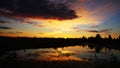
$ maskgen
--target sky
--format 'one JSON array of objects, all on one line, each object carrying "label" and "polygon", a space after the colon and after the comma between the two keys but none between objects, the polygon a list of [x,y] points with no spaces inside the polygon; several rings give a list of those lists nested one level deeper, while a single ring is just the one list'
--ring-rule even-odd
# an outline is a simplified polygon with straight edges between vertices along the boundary
[{"label": "sky", "polygon": [[108,37],[108,35],[110,35],[114,38],[117,38],[120,34],[120,28],[119,30],[120,24],[120,0],[0,0],[0,36],[7,36],[18,37],[16,36],[23,37],[39,37],[66,38],[79,38],[84,36],[87,37],[91,37],[91,36],[95,37],[97,35],[95,34],[99,34],[103,37]]}]

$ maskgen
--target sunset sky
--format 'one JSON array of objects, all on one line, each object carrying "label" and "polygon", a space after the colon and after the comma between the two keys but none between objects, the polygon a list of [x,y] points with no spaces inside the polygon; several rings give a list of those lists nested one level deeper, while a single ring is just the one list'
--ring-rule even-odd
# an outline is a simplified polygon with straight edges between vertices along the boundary
[{"label": "sunset sky", "polygon": [[120,0],[0,0],[0,36],[12,36],[17,37],[15,36],[34,37],[45,37],[64,38],[78,38],[83,36],[87,37],[94,36],[99,33],[103,37],[107,37],[110,33],[112,36],[113,37],[117,38],[120,34]]}]

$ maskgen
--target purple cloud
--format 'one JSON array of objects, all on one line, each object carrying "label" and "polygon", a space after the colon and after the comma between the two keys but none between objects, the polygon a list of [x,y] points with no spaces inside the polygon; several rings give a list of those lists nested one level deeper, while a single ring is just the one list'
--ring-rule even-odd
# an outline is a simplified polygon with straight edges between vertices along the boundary
[{"label": "purple cloud", "polygon": [[14,16],[27,17],[33,17],[33,18],[35,17],[47,19],[57,19],[61,20],[72,19],[78,17],[76,14],[76,12],[70,8],[69,7],[69,6],[63,3],[59,3],[57,4],[48,0],[0,0],[0,6],[1,10],[0,11],[5,12],[5,13],[9,11],[10,14]]}]

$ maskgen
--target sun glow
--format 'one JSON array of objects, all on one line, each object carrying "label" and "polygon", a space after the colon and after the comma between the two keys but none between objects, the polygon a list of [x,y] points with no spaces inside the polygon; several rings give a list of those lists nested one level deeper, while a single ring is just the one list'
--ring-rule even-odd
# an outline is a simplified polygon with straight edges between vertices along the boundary
[{"label": "sun glow", "polygon": [[[0,13],[1,14],[0,19],[4,21],[0,21],[1,22],[0,25],[9,27],[13,27],[13,29],[3,29],[5,28],[0,29],[1,32],[0,33],[1,36],[18,36],[37,37],[45,37],[64,38],[78,38],[83,36],[87,37],[92,36],[96,36],[94,35],[98,33],[94,33],[96,32],[92,33],[88,31],[88,29],[90,30],[89,26],[93,26],[97,25],[100,26],[102,25],[104,27],[96,28],[95,29],[99,30],[103,28],[106,29],[106,28],[109,29],[109,28],[112,29],[111,33],[106,33],[113,35],[114,32],[114,36],[117,37],[120,33],[118,25],[120,25],[116,22],[119,22],[119,20],[117,21],[113,19],[118,19],[116,18],[110,19],[114,21],[108,21],[108,19],[109,19],[120,9],[116,3],[108,2],[107,4],[106,0],[104,4],[101,4],[101,3],[94,7],[93,5],[96,5],[96,3],[92,1],[86,0],[76,0],[74,3],[73,2],[69,8],[75,11],[75,13],[78,17],[77,18],[63,19],[52,18],[52,14],[47,18],[41,18],[41,16],[39,17],[33,15],[32,17],[25,17],[20,15],[18,16],[10,16],[5,14],[5,15]],[[16,31],[23,31],[26,33],[16,34],[11,34],[8,32],[13,32]],[[103,23],[107,23],[108,22],[117,23],[117,28],[115,24],[113,28],[113,25],[109,24],[107,25]],[[0,8],[0,11],[7,13],[11,13],[7,10],[3,10],[5,9]],[[104,36],[105,36],[102,32],[101,34]],[[7,23],[7,24],[4,22],[5,20]],[[69,15],[64,15],[67,16],[69,17]],[[3,32],[6,31],[7,33]],[[61,17],[62,13],[60,16]],[[49,15],[49,12],[48,13]],[[59,15],[58,16],[59,18]]]}]

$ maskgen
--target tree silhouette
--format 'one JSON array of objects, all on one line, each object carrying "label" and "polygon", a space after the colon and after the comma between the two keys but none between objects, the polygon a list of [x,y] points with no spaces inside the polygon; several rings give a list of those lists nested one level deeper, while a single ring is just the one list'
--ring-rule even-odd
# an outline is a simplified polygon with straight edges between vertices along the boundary
[{"label": "tree silhouette", "polygon": [[101,38],[100,34],[97,34],[95,38],[97,39],[101,39]]},{"label": "tree silhouette", "polygon": [[109,40],[112,40],[112,38],[110,34],[108,37]]},{"label": "tree silhouette", "polygon": [[32,37],[34,38],[22,37],[10,37],[0,36],[0,46],[1,44],[0,49],[4,48],[3,49],[9,48],[7,49],[13,49],[17,48],[15,49],[19,48],[17,49],[22,48],[55,48],[68,46],[83,45],[81,46],[87,45],[92,48],[95,47],[96,47],[97,51],[98,50],[99,53],[99,49],[97,49],[98,48],[102,49],[100,48],[103,47],[101,48],[106,47],[108,48],[108,46],[111,50],[111,48],[115,48],[120,49],[120,41],[119,43],[120,39],[120,35],[117,39],[112,39],[111,35],[108,36],[108,38],[102,38],[100,34],[98,34],[94,37],[89,37],[87,38],[83,36],[82,38],[66,38],[68,39],[62,38],[40,38]]}]

